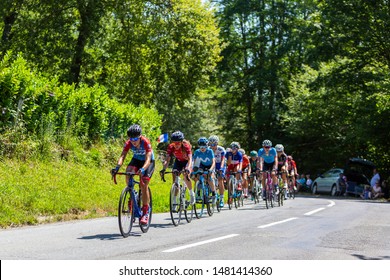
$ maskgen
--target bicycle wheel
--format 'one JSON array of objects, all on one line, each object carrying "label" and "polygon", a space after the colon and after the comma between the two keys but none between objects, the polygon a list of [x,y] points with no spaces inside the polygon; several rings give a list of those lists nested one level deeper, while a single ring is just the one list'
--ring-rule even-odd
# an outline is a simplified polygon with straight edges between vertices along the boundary
[{"label": "bicycle wheel", "polygon": [[195,204],[193,205],[190,204],[190,195],[189,191],[187,187],[185,187],[184,190],[184,196],[183,203],[185,218],[188,223],[189,223],[193,220],[192,219],[195,212]]},{"label": "bicycle wheel", "polygon": [[269,209],[270,205],[269,195],[268,194],[269,190],[265,189],[264,192],[265,193],[261,195],[264,195],[264,199],[266,206],[267,209]]},{"label": "bicycle wheel", "polygon": [[270,186],[269,189],[268,193],[268,197],[269,203],[272,209],[274,206],[275,198],[274,191],[272,186]]},{"label": "bicycle wheel", "polygon": [[257,200],[257,203],[260,203],[261,190],[260,185],[257,179],[255,182],[255,198],[254,196],[255,204]]},{"label": "bicycle wheel", "polygon": [[230,210],[232,209],[233,197],[233,185],[232,180],[229,180],[228,185],[228,201],[227,201],[229,209]]},{"label": "bicycle wheel", "polygon": [[[153,207],[152,198],[152,194],[150,189],[148,186],[149,198],[150,196],[149,209],[149,219],[147,224],[146,225],[142,225],[140,222],[140,227],[142,232],[145,233],[147,232],[150,226],[152,218],[152,211]],[[142,194],[140,189],[140,192],[138,204],[140,207],[142,199]]]},{"label": "bicycle wheel", "polygon": [[221,196],[217,193],[216,194],[216,206],[217,212],[220,212],[221,210],[220,204],[221,200]]},{"label": "bicycle wheel", "polygon": [[211,189],[209,185],[208,185],[204,187],[208,188],[207,189],[205,193],[205,199],[204,199],[206,203],[207,207],[207,212],[209,216],[212,216],[215,210],[215,203],[212,202],[212,200]]},{"label": "bicycle wheel", "polygon": [[198,181],[196,185],[196,202],[197,206],[196,207],[195,216],[199,219],[203,216],[204,208],[205,210],[204,192],[203,185]]},{"label": "bicycle wheel", "polygon": [[120,231],[123,237],[128,237],[130,234],[133,224],[135,218],[134,216],[134,212],[133,201],[131,193],[130,188],[126,187],[122,191],[119,201],[118,212],[118,222]]},{"label": "bicycle wheel", "polygon": [[170,192],[170,199],[169,203],[170,207],[170,214],[172,222],[174,226],[178,226],[181,220],[183,208],[182,207],[182,201],[180,190],[181,192],[181,186],[179,186],[175,183],[173,183]]}]

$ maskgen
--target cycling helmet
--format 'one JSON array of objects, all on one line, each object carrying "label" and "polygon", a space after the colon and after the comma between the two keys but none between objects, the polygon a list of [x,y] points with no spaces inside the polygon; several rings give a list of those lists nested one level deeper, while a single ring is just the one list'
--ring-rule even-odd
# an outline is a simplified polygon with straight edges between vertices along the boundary
[{"label": "cycling helmet", "polygon": [[230,146],[232,149],[235,148],[240,149],[240,144],[237,142],[232,142],[230,145]]},{"label": "cycling helmet", "polygon": [[135,138],[141,136],[142,131],[141,126],[137,124],[134,124],[132,125],[128,128],[127,133],[128,137],[133,138]]},{"label": "cycling helmet", "polygon": [[264,140],[262,144],[262,146],[272,147],[272,142],[271,141],[267,139],[268,140]]},{"label": "cycling helmet", "polygon": [[291,161],[293,159],[292,156],[287,156],[288,161]]},{"label": "cycling helmet", "polygon": [[171,141],[177,142],[185,140],[184,139],[184,134],[180,131],[176,131],[172,133],[171,137]]},{"label": "cycling helmet", "polygon": [[199,146],[207,146],[208,142],[208,139],[204,137],[200,137],[202,138],[199,138],[198,143]]},{"label": "cycling helmet", "polygon": [[257,157],[258,155],[258,153],[254,150],[250,152],[250,156],[253,157]]},{"label": "cycling helmet", "polygon": [[219,141],[219,137],[215,135],[211,135],[213,136],[210,136],[208,140],[210,144],[217,144]]},{"label": "cycling helmet", "polygon": [[276,151],[279,152],[283,152],[284,150],[284,146],[281,144],[277,144],[275,147]]},{"label": "cycling helmet", "polygon": [[243,155],[245,155],[245,150],[241,148],[240,147],[239,152]]}]

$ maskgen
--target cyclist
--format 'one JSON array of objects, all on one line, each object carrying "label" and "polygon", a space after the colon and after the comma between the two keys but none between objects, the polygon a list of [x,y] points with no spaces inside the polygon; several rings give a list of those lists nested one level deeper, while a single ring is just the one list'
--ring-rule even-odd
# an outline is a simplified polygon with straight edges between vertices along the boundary
[{"label": "cyclist", "polygon": [[[118,161],[117,165],[112,171],[113,174],[117,173],[124,162],[128,152],[131,149],[133,153],[133,157],[127,167],[125,172],[131,172],[140,174],[140,184],[141,188],[142,196],[142,216],[139,222],[144,225],[148,224],[149,218],[149,209],[150,195],[148,191],[148,185],[154,171],[155,166],[155,162],[153,150],[151,145],[150,140],[143,136],[142,135],[142,130],[141,126],[137,124],[134,124],[129,127],[127,131],[127,136],[130,138],[125,143],[122,153]],[[126,182],[127,184],[129,179],[127,175]]]},{"label": "cyclist", "polygon": [[230,149],[226,156],[227,160],[227,175],[229,175],[229,172],[237,172],[236,176],[237,180],[239,183],[237,187],[237,190],[242,191],[241,180],[242,164],[243,160],[243,156],[241,152],[239,152],[240,146],[241,145],[237,142],[232,142],[230,145]]},{"label": "cyclist", "polygon": [[285,193],[285,197],[287,200],[287,173],[286,175],[288,167],[287,162],[287,156],[284,151],[284,147],[282,144],[278,144],[275,146],[276,152],[277,150],[278,164],[278,172],[282,173],[281,174],[284,185]]},{"label": "cyclist", "polygon": [[[171,136],[171,141],[172,143],[168,145],[167,150],[167,156],[165,161],[163,165],[163,169],[159,172],[163,176],[172,156],[176,158],[173,166],[173,170],[181,171],[184,169],[187,174],[189,174],[192,167],[192,155],[191,146],[190,142],[184,139],[184,134],[180,131],[174,131]],[[184,181],[189,190],[190,196],[190,203],[193,204],[195,203],[195,198],[191,182],[188,176],[184,176]],[[172,172],[173,178],[173,182],[175,181],[176,175]],[[177,197],[174,195],[174,204],[176,204]]]},{"label": "cyclist", "polygon": [[[209,184],[211,188],[212,192],[212,202],[214,205],[216,198],[215,194],[214,176],[213,172],[215,168],[215,158],[213,150],[208,147],[208,138],[202,137],[198,139],[199,150],[198,148],[194,153],[193,158],[193,170],[195,173],[198,169],[207,170],[211,171],[209,177],[208,175],[209,180]],[[198,176],[194,176],[195,187],[198,180]],[[197,195],[197,200],[201,200],[199,189]]]},{"label": "cyclist", "polygon": [[248,179],[249,178],[251,171],[251,169],[249,157],[245,154],[245,150],[241,148],[239,150],[243,157],[242,166],[242,175],[243,181],[242,185],[243,189],[244,198],[247,198],[248,196],[248,184],[249,186]]},{"label": "cyclist", "polygon": [[[258,153],[254,150],[250,152],[250,156],[249,160],[250,162],[251,174],[254,174],[255,171],[256,173],[257,167]],[[252,194],[252,188],[254,181],[253,183],[254,178],[250,176],[249,184],[250,188],[249,193]]]},{"label": "cyclist", "polygon": [[216,169],[216,175],[218,179],[218,184],[220,196],[220,202],[219,204],[220,208],[224,207],[224,192],[225,190],[224,185],[225,169],[226,171],[225,162],[225,156],[226,152],[224,148],[223,147],[218,145],[219,141],[219,137],[215,135],[213,135],[208,138],[210,148],[213,150],[215,156],[216,166],[215,171]]},{"label": "cyclist", "polygon": [[293,187],[295,191],[297,190],[296,185],[296,179],[298,176],[297,168],[296,163],[293,159],[293,157],[291,156],[287,156],[287,166],[288,176],[291,177],[291,181],[293,185]]},{"label": "cyclist", "polygon": [[[258,158],[257,169],[261,171],[271,171],[271,173],[272,181],[276,190],[276,195],[279,192],[278,187],[276,172],[278,164],[277,154],[276,149],[272,147],[272,142],[267,139],[262,142],[262,148],[259,149],[258,154]],[[264,172],[262,175],[262,186],[265,186],[266,175]],[[265,192],[266,188],[264,187],[263,190],[263,199],[265,199]]]}]

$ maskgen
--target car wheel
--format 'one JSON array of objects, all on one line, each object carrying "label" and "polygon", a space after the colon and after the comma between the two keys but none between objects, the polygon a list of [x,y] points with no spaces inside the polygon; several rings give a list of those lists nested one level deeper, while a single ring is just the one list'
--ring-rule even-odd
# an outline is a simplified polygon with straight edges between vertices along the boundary
[{"label": "car wheel", "polygon": [[336,185],[333,185],[331,189],[330,195],[333,196],[335,196],[337,191]]},{"label": "car wheel", "polygon": [[317,184],[314,184],[313,187],[312,192],[313,194],[317,194]]}]

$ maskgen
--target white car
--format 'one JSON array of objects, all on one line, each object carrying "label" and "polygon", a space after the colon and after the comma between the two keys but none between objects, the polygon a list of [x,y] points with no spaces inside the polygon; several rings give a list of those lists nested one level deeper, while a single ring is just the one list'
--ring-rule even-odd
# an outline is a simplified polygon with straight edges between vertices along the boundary
[{"label": "white car", "polygon": [[335,196],[338,192],[338,186],[337,182],[339,178],[340,173],[342,173],[345,171],[341,168],[332,168],[315,179],[312,185],[312,192],[313,194],[322,193],[326,193],[332,195],[330,196]]}]

